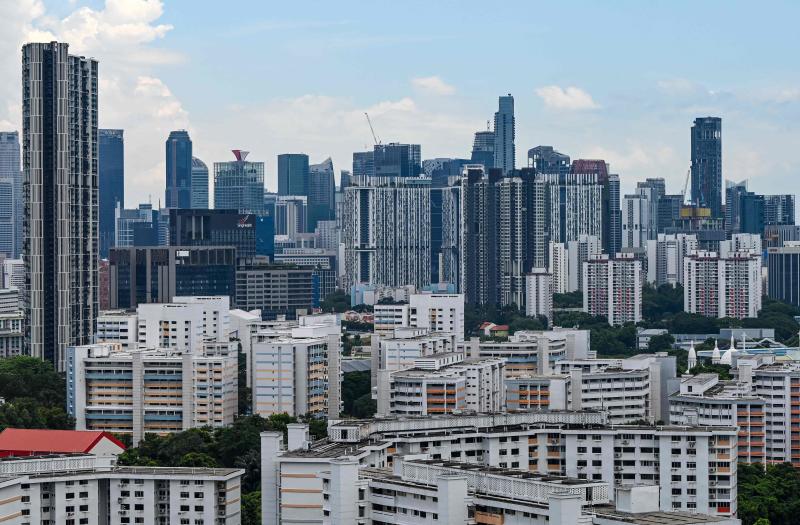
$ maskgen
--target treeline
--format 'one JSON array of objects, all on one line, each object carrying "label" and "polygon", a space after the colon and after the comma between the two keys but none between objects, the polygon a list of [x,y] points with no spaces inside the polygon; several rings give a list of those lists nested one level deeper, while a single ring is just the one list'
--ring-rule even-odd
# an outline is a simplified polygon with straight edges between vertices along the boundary
[{"label": "treeline", "polygon": [[25,356],[0,359],[0,397],[4,401],[0,405],[0,432],[7,427],[24,428],[74,429],[74,420],[68,416],[65,409],[66,403],[66,383],[64,377],[55,371],[49,362]]}]

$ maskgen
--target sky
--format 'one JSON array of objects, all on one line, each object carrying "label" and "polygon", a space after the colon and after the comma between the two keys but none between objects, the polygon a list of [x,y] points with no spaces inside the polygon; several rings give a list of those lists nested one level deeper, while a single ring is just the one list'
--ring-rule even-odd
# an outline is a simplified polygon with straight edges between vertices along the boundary
[{"label": "sky", "polygon": [[289,152],[307,152],[312,163],[332,157],[336,171],[351,168],[352,152],[371,148],[373,140],[363,112],[368,112],[381,141],[421,143],[423,158],[469,156],[474,132],[485,128],[493,116],[499,95],[510,93],[515,97],[517,166],[525,166],[528,148],[548,144],[573,158],[603,158],[621,178],[624,192],[646,177],[665,177],[668,192],[681,192],[690,160],[690,127],[695,117],[712,115],[723,118],[723,178],[735,181],[748,180],[750,190],[766,193],[796,193],[800,188],[800,158],[793,149],[800,144],[800,70],[798,66],[800,2],[672,1],[564,2],[440,0],[392,2],[318,1],[272,2],[241,0],[0,0],[0,130],[20,129],[20,48],[25,41],[68,41],[71,53],[98,58],[100,65],[100,127],[125,129],[126,207],[164,198],[165,140],[171,129],[189,129],[195,155],[209,164],[232,159],[232,148],[251,151],[249,159],[266,161],[266,188],[276,190],[276,155]]}]

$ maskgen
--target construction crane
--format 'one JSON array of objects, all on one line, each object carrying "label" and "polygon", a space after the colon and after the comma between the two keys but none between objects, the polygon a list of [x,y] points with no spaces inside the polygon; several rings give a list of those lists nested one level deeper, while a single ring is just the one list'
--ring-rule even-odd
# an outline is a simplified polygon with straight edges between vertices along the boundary
[{"label": "construction crane", "polygon": [[375,132],[369,116],[367,112],[364,112],[365,116],[369,126],[375,145],[380,145],[381,143],[377,136]]},{"label": "construction crane", "polygon": [[682,193],[681,192],[682,198],[682,203],[686,205],[686,194],[690,179],[691,173],[691,165],[687,170],[686,178],[685,181]]}]

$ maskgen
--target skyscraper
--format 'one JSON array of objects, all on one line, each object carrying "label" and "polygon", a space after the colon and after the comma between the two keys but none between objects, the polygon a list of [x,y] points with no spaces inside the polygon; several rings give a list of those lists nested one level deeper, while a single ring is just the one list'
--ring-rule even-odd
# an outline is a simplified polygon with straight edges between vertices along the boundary
[{"label": "skyscraper", "polygon": [[304,154],[280,154],[278,157],[278,195],[288,195],[307,196],[309,185],[309,162],[308,155]]},{"label": "skyscraper", "polygon": [[739,227],[737,233],[746,233],[763,235],[764,231],[765,217],[765,200],[764,196],[753,192],[745,192],[740,196],[739,213]]},{"label": "skyscraper", "polygon": [[196,157],[192,157],[191,182],[191,208],[198,209],[205,209],[209,208],[209,171],[207,166],[203,161]]},{"label": "skyscraper", "polygon": [[648,239],[648,232],[650,221],[650,207],[649,199],[644,195],[638,193],[626,195],[623,200],[622,217],[622,248],[644,248]]},{"label": "skyscraper", "polygon": [[216,209],[223,209],[238,210],[239,213],[261,215],[265,214],[264,191],[264,163],[245,160],[250,152],[239,150],[232,150],[235,157],[234,161],[214,163],[214,178],[215,182],[214,195],[214,204]]},{"label": "skyscraper", "polygon": [[602,237],[603,247],[607,254],[615,254],[621,251],[622,247],[623,222],[620,199],[620,182],[619,175],[610,173],[602,184]]},{"label": "skyscraper", "polygon": [[475,133],[471,158],[471,163],[483,165],[486,170],[494,167],[495,159],[495,155],[494,151],[495,145],[495,135],[493,131],[479,131]]},{"label": "skyscraper", "polygon": [[98,238],[97,223],[98,189],[97,176],[98,114],[97,110],[98,64],[95,60],[69,55],[67,43],[27,43],[22,50],[23,171],[25,188],[24,257],[26,271],[25,304],[28,321],[26,343],[30,355],[51,361],[58,370],[63,370],[65,353],[68,346],[89,344],[94,331],[98,305]]},{"label": "skyscraper", "polygon": [[567,174],[570,170],[570,157],[557,151],[551,146],[538,146],[528,150],[528,167],[535,169],[537,173],[558,174]]},{"label": "skyscraper", "polygon": [[698,206],[710,208],[712,216],[718,218],[722,218],[722,161],[721,130],[721,118],[715,117],[696,118],[691,129],[691,194],[692,202]]},{"label": "skyscraper", "polygon": [[20,145],[18,132],[0,132],[0,253],[5,253],[8,257],[15,258],[19,257],[22,250],[23,214],[23,178],[20,166]]},{"label": "skyscraper", "polygon": [[334,219],[335,205],[334,199],[336,190],[335,186],[334,169],[331,158],[328,158],[321,163],[309,166],[308,212],[308,231],[314,231],[318,222],[330,220]]},{"label": "skyscraper", "polygon": [[792,194],[778,194],[776,195],[765,195],[765,225],[795,225],[795,196]]},{"label": "skyscraper", "polygon": [[741,212],[740,208],[741,204],[741,196],[747,192],[747,182],[743,181],[736,183],[730,181],[726,181],[725,205],[724,226],[729,237],[732,233],[738,233],[740,229]]},{"label": "skyscraper", "polygon": [[649,218],[649,222],[646,226],[646,231],[644,232],[645,240],[656,239],[658,232],[658,208],[660,199],[665,195],[666,191],[665,179],[661,178],[647,178],[646,180],[637,182],[636,193],[647,198],[647,213]]},{"label": "skyscraper", "polygon": [[187,131],[183,130],[171,131],[166,142],[166,175],[165,208],[191,208],[192,157],[192,142]]},{"label": "skyscraper", "polygon": [[374,146],[373,159],[374,157],[374,176],[379,177],[417,177],[422,173],[421,148],[419,144],[410,144],[391,143],[387,144],[378,144]]},{"label": "skyscraper", "polygon": [[374,174],[374,151],[368,151],[364,152],[353,152],[352,177],[356,179],[373,176]]},{"label": "skyscraper", "polygon": [[461,181],[461,232],[460,236],[461,270],[459,291],[465,294],[465,302],[469,304],[499,304],[499,282],[497,233],[498,229],[498,207],[499,201],[496,182],[502,177],[498,169],[486,170],[479,166],[467,166]]},{"label": "skyscraper", "polygon": [[494,114],[494,167],[501,169],[504,174],[507,173],[515,168],[515,131],[514,100],[511,94],[499,97],[498,111]]},{"label": "skyscraper", "polygon": [[123,129],[99,129],[98,134],[98,157],[99,215],[100,257],[104,258],[108,257],[108,250],[113,244],[115,232],[114,215],[118,203],[124,204],[124,146]]}]

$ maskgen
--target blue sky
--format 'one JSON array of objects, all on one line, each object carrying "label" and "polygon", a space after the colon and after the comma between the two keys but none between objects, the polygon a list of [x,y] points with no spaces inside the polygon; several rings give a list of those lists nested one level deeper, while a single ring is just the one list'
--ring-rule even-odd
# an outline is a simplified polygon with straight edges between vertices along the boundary
[{"label": "blue sky", "polygon": [[[627,189],[646,176],[666,177],[669,191],[680,192],[689,162],[689,129],[695,116],[715,115],[723,118],[723,175],[730,180],[748,179],[752,190],[767,192],[796,192],[799,162],[793,152],[800,139],[800,71],[797,67],[799,2],[688,2],[496,2],[293,2],[112,0],[92,2],[23,0],[37,16],[22,12],[14,22],[20,40],[45,34],[71,40],[73,52],[95,55],[101,62],[101,126],[126,128],[127,205],[163,194],[163,142],[172,127],[188,127],[195,143],[195,154],[208,163],[228,159],[232,148],[250,149],[252,159],[267,161],[267,186],[275,189],[275,156],[282,152],[304,151],[316,162],[332,155],[336,169],[350,169],[350,154],[372,142],[362,111],[369,111],[381,139],[422,143],[423,157],[468,155],[473,133],[492,117],[498,94],[513,93],[517,106],[517,164],[524,164],[527,148],[547,143],[574,157],[606,158]],[[14,124],[16,113],[13,104],[0,109],[0,122]],[[18,69],[17,41],[9,43],[13,61],[6,67]]]}]

